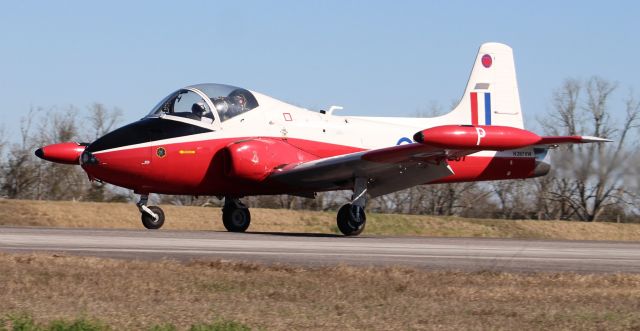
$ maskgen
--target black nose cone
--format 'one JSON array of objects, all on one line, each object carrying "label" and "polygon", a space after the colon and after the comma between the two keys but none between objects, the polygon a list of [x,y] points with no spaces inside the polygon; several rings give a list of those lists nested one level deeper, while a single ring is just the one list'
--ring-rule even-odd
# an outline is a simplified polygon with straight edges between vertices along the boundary
[{"label": "black nose cone", "polygon": [[43,159],[44,159],[44,153],[42,148],[38,148],[35,152],[35,155],[40,158]]}]

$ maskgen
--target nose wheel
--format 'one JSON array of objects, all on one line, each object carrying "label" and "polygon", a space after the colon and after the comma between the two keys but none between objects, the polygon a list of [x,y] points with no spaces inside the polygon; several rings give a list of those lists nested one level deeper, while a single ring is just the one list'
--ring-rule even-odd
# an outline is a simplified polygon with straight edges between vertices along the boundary
[{"label": "nose wheel", "polygon": [[238,199],[230,198],[225,196],[225,203],[223,209],[222,208],[223,213],[222,217],[224,227],[230,232],[245,232],[248,228],[250,224],[251,220],[251,216],[248,208]]},{"label": "nose wheel", "polygon": [[147,206],[148,199],[148,195],[141,195],[140,200],[137,204],[138,208],[141,213],[141,220],[144,227],[148,229],[158,229],[162,227],[164,223],[165,216],[163,211],[160,207],[156,206]]}]

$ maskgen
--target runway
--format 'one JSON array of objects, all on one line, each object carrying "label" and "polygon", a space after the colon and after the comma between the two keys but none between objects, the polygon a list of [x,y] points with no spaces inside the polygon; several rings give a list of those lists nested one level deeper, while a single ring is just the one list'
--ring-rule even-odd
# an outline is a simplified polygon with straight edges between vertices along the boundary
[{"label": "runway", "polygon": [[640,243],[632,242],[563,241],[471,238],[387,237],[362,236],[358,238],[316,234],[261,233],[236,233],[218,232],[81,229],[21,228],[8,227],[0,229],[0,252],[48,252],[131,259],[156,259],[167,258],[184,260],[197,259],[215,259],[257,262],[269,264],[289,264],[311,266],[322,266],[339,264],[377,266],[409,266],[435,270],[549,272],[559,272],[563,271],[607,273],[620,272],[640,272]]}]

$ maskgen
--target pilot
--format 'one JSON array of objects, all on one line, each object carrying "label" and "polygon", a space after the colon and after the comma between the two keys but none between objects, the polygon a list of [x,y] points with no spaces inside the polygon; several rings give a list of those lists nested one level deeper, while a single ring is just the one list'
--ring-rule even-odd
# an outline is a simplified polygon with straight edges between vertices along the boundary
[{"label": "pilot", "polygon": [[200,119],[206,112],[207,114],[207,110],[203,101],[199,101],[199,102],[193,104],[191,108],[192,113],[199,117]]},{"label": "pilot", "polygon": [[237,94],[230,96],[231,104],[230,102],[229,108],[228,117],[233,117],[247,111],[246,104],[246,99],[244,95],[240,94]]},{"label": "pilot", "polygon": [[219,98],[212,100],[215,108],[222,121],[226,120],[229,116],[228,112],[229,108],[229,105],[225,97],[219,97]]},{"label": "pilot", "polygon": [[240,108],[244,111],[246,111],[246,99],[244,95],[240,94],[233,96],[233,98],[235,103],[240,106]]}]

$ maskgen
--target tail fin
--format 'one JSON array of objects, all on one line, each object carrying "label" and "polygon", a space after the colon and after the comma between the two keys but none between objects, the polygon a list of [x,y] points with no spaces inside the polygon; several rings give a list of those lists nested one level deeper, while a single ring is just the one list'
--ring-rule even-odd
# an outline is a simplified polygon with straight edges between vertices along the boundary
[{"label": "tail fin", "polygon": [[508,45],[497,43],[485,43],[480,47],[466,88],[463,97],[453,111],[443,117],[450,123],[480,125],[495,125],[524,128],[512,49]]}]

